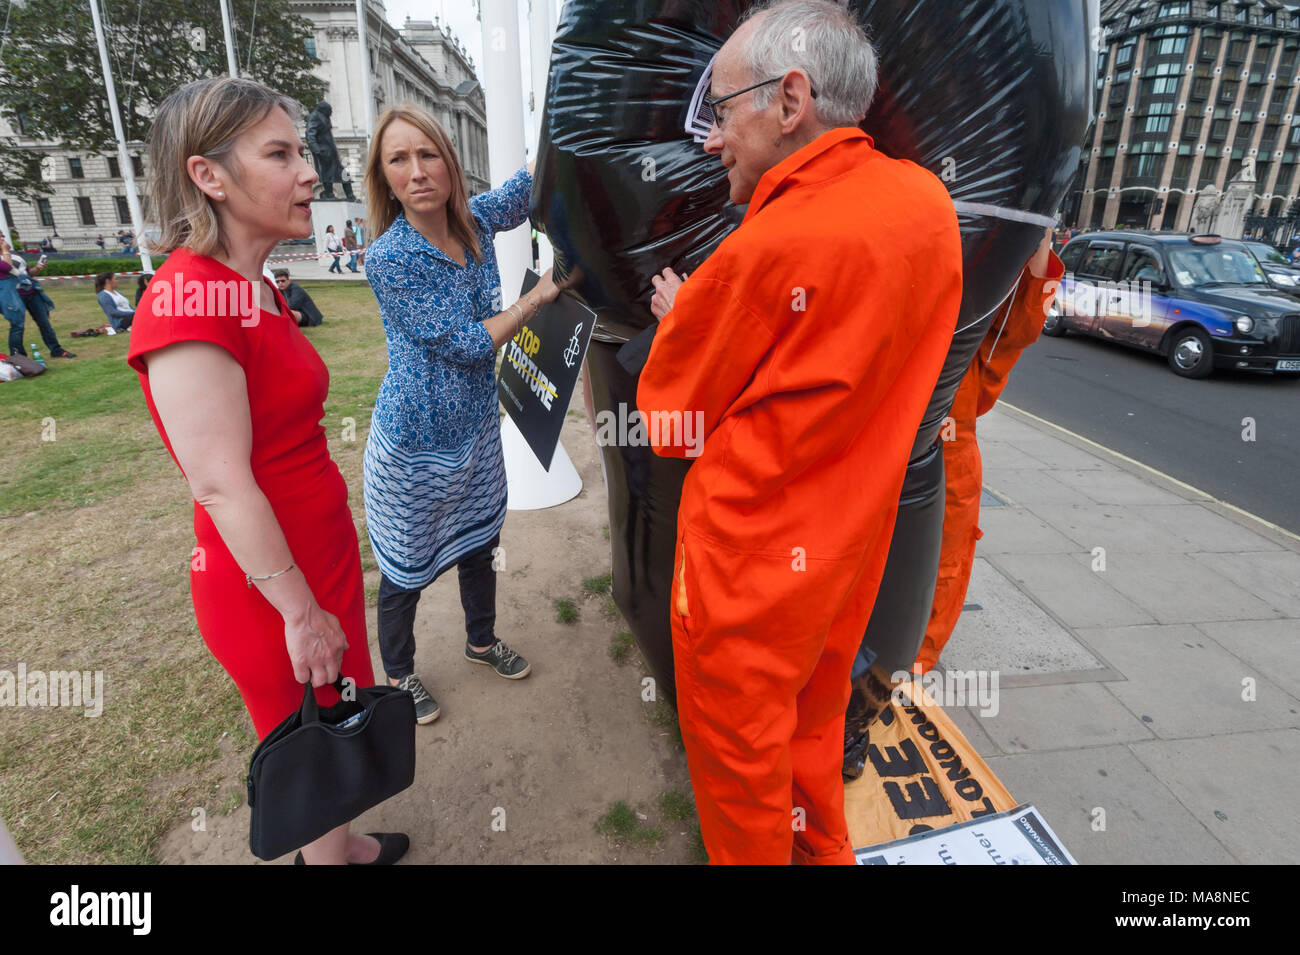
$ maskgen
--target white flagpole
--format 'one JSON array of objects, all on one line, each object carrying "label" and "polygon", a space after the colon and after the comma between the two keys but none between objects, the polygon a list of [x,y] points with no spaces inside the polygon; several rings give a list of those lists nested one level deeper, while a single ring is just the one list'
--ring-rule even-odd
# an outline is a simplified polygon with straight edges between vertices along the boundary
[{"label": "white flagpole", "polygon": [[117,144],[119,163],[123,175],[133,230],[138,244],[140,262],[144,272],[149,273],[153,271],[152,262],[146,247],[143,224],[143,217],[136,191],[133,167],[128,154],[125,137],[98,4],[98,0],[89,0],[109,105]]},{"label": "white flagpole", "polygon": [[367,22],[364,6],[366,0],[356,0],[356,5],[360,54],[362,95],[365,105],[362,117],[354,117],[354,124],[359,119],[364,121],[362,161],[364,166],[369,148],[370,137],[374,128],[375,119],[374,112],[374,102],[369,54]]},{"label": "white flagpole", "polygon": [[[483,55],[482,83],[486,101],[490,179],[495,188],[500,186],[525,163],[524,138],[523,86],[520,65],[519,9],[515,0],[482,0],[480,11]],[[549,471],[542,466],[508,413],[501,420],[501,435],[508,486],[507,507],[512,510],[537,509],[558,505],[578,495],[583,483],[562,444],[558,441]],[[494,242],[499,266],[503,307],[517,298],[531,254],[529,230],[523,227],[497,235]]]},{"label": "white flagpole", "polygon": [[[540,143],[541,125],[549,68],[550,53],[556,27],[554,0],[530,0],[529,7],[530,47],[533,127]],[[546,236],[539,233],[538,237],[539,271],[543,273],[552,266],[554,258],[553,250]]]},{"label": "white flagpole", "polygon": [[228,63],[228,72],[231,77],[239,77],[234,45],[229,4],[229,0],[220,0],[220,7],[222,15],[224,37]]}]

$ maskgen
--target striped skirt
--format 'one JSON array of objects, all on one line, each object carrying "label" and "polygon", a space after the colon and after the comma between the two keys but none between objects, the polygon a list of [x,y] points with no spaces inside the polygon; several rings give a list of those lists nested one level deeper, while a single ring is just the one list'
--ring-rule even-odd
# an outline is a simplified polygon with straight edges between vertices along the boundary
[{"label": "striped skirt", "polygon": [[504,524],[507,487],[498,416],[495,404],[472,439],[456,450],[407,451],[397,448],[373,422],[364,454],[364,501],[369,539],[379,567],[391,583],[407,591],[422,588],[460,560],[490,542]]}]

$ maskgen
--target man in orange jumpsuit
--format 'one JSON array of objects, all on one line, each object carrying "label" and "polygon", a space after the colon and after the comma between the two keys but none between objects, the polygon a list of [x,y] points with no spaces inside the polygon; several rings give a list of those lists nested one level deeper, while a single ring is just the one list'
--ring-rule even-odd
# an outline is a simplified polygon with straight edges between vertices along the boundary
[{"label": "man in orange jumpsuit", "polygon": [[945,499],[942,546],[934,600],[926,633],[914,667],[923,673],[933,669],[960,616],[969,583],[977,541],[983,536],[978,526],[982,480],[982,463],[976,439],[976,418],[986,413],[997,401],[1020,354],[1038,338],[1046,315],[1046,307],[1065,268],[1051,248],[1050,231],[1023,271],[1013,292],[1010,306],[995,318],[957,391],[944,433],[952,438],[944,441]]},{"label": "man in orange jumpsuit", "polygon": [[[884,567],[909,451],[955,327],[961,292],[961,242],[952,202],[938,178],[913,163],[886,158],[856,125],[865,114],[875,85],[875,54],[850,13],[826,0],[790,0],[744,21],[717,56],[711,82],[716,120],[705,147],[727,166],[731,201],[749,205],[742,223],[683,284],[669,269],[656,279],[652,310],[662,320],[640,379],[637,402],[657,454],[697,458],[686,478],[679,507],[671,614],[678,710],[705,846],[713,863],[851,863],[840,769],[851,665],[866,627]],[[702,451],[674,428],[678,419],[704,438]],[[770,63],[745,57],[749,45],[774,52]],[[810,37],[801,53],[787,39],[801,29]]]}]

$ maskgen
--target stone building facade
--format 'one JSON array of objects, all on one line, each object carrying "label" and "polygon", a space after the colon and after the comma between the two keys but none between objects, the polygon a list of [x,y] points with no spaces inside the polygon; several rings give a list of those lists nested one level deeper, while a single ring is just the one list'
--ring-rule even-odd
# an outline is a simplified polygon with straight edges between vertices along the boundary
[{"label": "stone building facade", "polygon": [[1196,198],[1213,190],[1221,193],[1245,163],[1254,166],[1255,184],[1247,213],[1282,216],[1292,210],[1300,190],[1300,6],[1266,0],[1103,0],[1097,59],[1098,116],[1065,220],[1081,228],[1129,227],[1189,231]]},{"label": "stone building facade", "polygon": [[[401,29],[388,24],[382,0],[367,0],[371,77],[376,120],[386,106],[411,101],[429,110],[449,132],[460,154],[471,195],[487,190],[489,183],[485,100],[473,63],[461,42],[439,22],[407,20]],[[55,236],[58,249],[94,249],[96,236],[103,234],[108,250],[117,249],[116,233],[131,226],[124,182],[115,150],[106,155],[79,153],[42,143],[47,154],[42,173],[55,192],[33,203],[4,198],[5,217],[27,246],[33,246],[46,236]],[[353,180],[358,197],[363,199],[361,181],[364,170],[365,124],[356,11],[354,0],[290,0],[295,12],[314,24],[306,43],[319,62],[314,72],[329,85],[325,98],[332,106],[333,133],[347,174]],[[149,169],[144,142],[128,143],[138,193],[145,194]],[[0,119],[0,136],[17,135],[19,143],[38,145]],[[315,104],[305,103],[303,122]]]}]

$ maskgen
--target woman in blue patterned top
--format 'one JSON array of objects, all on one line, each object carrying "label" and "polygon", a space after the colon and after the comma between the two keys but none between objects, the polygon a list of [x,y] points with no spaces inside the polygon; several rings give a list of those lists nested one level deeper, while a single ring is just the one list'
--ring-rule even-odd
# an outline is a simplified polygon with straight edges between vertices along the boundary
[{"label": "woman in blue patterned top", "polygon": [[516,228],[527,220],[532,179],[523,168],[498,189],[468,199],[460,160],[445,130],[425,111],[409,105],[388,109],[378,121],[367,164],[366,184],[375,237],[367,251],[364,268],[379,306],[387,341],[389,368],[378,393],[364,456],[364,498],[370,542],[382,574],[378,602],[379,644],[389,682],[414,693],[418,723],[432,722],[440,707],[414,672],[414,617],[421,591],[445,570],[456,564],[467,629],[466,657],[512,680],[527,677],[531,665],[495,636],[495,572],[492,558],[506,513],[506,481],[500,437],[494,353],[558,293],[549,271],[529,293],[505,309],[492,239],[495,232]]}]

